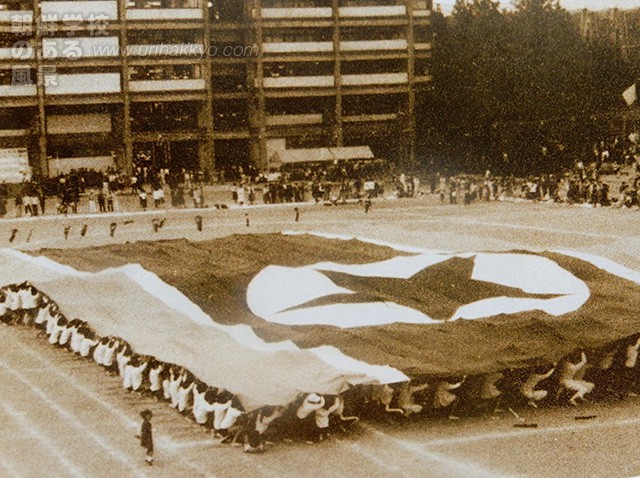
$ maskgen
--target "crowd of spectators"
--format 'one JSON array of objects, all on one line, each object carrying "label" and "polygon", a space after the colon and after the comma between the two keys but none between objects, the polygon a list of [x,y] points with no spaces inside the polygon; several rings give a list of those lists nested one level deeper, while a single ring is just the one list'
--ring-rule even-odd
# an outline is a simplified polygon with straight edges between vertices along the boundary
[{"label": "crowd of spectators", "polygon": [[[629,141],[614,140],[608,143],[601,142],[593,146],[593,156],[575,162],[571,169],[555,173],[526,177],[496,175],[489,171],[482,175],[461,174],[449,175],[431,171],[410,176],[381,160],[351,161],[283,166],[277,170],[259,173],[255,168],[236,167],[219,172],[218,179],[233,179],[230,200],[239,205],[311,202],[343,203],[349,200],[365,200],[378,197],[413,197],[427,193],[439,195],[442,203],[465,204],[480,201],[507,200],[523,200],[631,208],[640,206],[640,150],[631,134]],[[201,170],[155,168],[149,158],[141,153],[135,157],[133,172],[129,175],[111,169],[105,172],[83,169],[43,180],[14,185],[0,184],[0,217],[5,216],[12,205],[16,216],[34,216],[47,213],[76,214],[82,201],[84,213],[121,212],[121,197],[125,195],[136,197],[139,209],[160,208],[208,207],[205,190],[208,185]]]}]

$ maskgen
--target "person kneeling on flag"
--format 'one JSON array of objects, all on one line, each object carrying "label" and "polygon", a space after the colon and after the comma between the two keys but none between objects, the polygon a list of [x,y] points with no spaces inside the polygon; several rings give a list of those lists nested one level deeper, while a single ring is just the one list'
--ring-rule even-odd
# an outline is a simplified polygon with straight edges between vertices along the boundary
[{"label": "person kneeling on flag", "polygon": [[433,403],[433,409],[440,410],[447,412],[450,419],[457,419],[455,412],[459,402],[459,397],[451,391],[460,387],[465,382],[466,377],[459,378],[453,377],[439,382],[436,387]]},{"label": "person kneeling on flag", "polygon": [[540,402],[546,398],[548,394],[548,390],[536,389],[539,383],[548,378],[553,374],[556,369],[556,364],[554,364],[549,367],[549,366],[540,367],[532,372],[520,387],[520,392],[527,400],[527,404],[532,407],[536,408],[538,407],[536,402]]},{"label": "person kneeling on flag", "polygon": [[266,406],[249,414],[244,433],[244,451],[248,453],[260,453],[264,451],[265,434],[271,423],[283,415],[284,408],[277,406]]}]

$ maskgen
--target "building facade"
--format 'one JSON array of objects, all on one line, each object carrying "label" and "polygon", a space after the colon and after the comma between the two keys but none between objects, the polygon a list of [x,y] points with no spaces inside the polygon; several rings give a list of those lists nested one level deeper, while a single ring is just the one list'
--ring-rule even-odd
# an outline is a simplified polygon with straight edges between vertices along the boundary
[{"label": "building facade", "polygon": [[75,168],[100,168],[110,164],[129,172],[139,156],[168,167],[200,168],[207,172],[241,166],[268,167],[276,148],[296,149],[336,146],[370,146],[376,156],[400,162],[413,162],[415,154],[415,97],[429,89],[430,0],[141,0],[4,0],[0,14],[0,149],[25,149],[36,173],[49,176]]}]

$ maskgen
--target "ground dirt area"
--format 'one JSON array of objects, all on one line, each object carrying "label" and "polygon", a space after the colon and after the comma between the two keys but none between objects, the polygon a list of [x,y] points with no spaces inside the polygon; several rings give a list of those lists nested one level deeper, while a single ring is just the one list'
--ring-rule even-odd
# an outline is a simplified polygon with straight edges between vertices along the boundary
[{"label": "ground dirt area", "polygon": [[[609,403],[587,403],[577,408],[564,407],[520,411],[528,423],[537,424],[537,428],[515,428],[516,418],[508,411],[489,416],[456,420],[416,420],[400,422],[358,424],[350,433],[313,446],[301,443],[279,443],[260,456],[246,455],[238,448],[214,444],[207,433],[164,404],[123,390],[118,377],[109,376],[99,367],[48,345],[33,329],[0,326],[0,476],[35,477],[191,476],[242,477],[363,477],[392,476],[427,477],[517,476],[548,477],[631,476],[640,474],[640,461],[636,440],[640,432],[640,397]],[[233,209],[165,211],[108,216],[49,217],[0,221],[0,246],[26,250],[76,248],[145,240],[174,239],[204,240],[231,234],[277,232],[288,230],[346,234],[445,251],[471,251],[528,249],[539,250],[570,249],[601,255],[640,271],[640,212],[636,210],[591,209],[564,205],[521,203],[482,203],[466,207],[441,205],[436,197],[427,196],[414,199],[375,202],[367,215],[360,205],[329,206],[300,204],[300,222],[295,222],[294,204]],[[153,409],[157,460],[152,468],[144,464],[144,453],[134,436],[140,423],[139,412],[145,408]],[[76,264],[79,268],[97,270],[111,264],[96,257],[91,263]],[[152,219],[166,219],[162,229],[153,233]],[[203,231],[196,230],[197,215],[203,218]],[[47,255],[56,260],[64,255],[49,251]],[[112,238],[109,232],[111,223],[117,223]],[[588,421],[575,419],[593,415]]]}]

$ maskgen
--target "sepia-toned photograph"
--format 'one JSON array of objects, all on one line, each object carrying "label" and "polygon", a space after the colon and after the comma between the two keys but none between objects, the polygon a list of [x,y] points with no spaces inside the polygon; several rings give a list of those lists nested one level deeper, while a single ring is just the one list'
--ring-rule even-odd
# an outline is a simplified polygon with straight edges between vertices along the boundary
[{"label": "sepia-toned photograph", "polygon": [[0,478],[301,478],[507,478],[640,477],[640,181],[640,0],[366,0],[0,0]]}]

